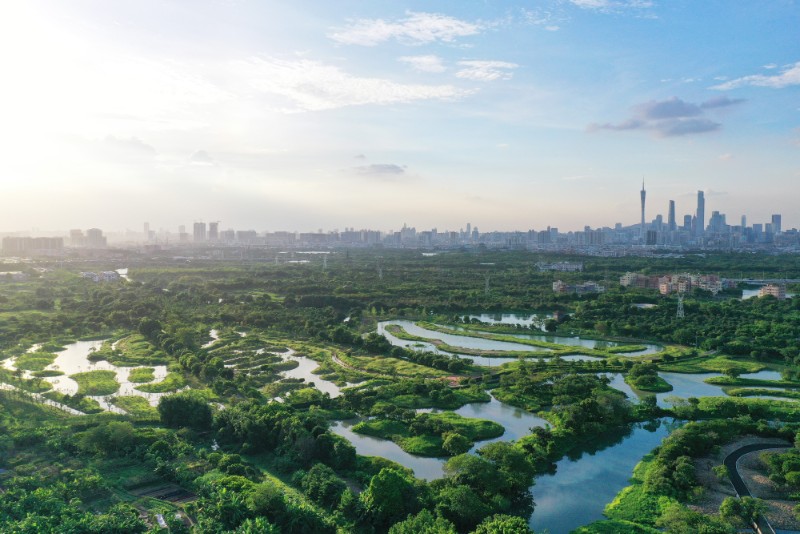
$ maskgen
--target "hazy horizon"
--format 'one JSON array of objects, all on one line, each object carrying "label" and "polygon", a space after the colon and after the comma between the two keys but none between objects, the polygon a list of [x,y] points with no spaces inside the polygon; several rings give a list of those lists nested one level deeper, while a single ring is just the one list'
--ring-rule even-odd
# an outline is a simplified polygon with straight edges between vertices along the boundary
[{"label": "hazy horizon", "polygon": [[756,3],[624,0],[551,0],[503,3],[425,2],[218,1],[113,3],[98,1],[35,1],[11,3],[0,8],[0,54],[6,75],[0,90],[3,193],[0,232],[98,227],[113,231],[188,227],[195,221],[222,221],[221,228],[312,231],[354,228],[458,230],[468,222],[484,231],[557,227],[563,231],[638,223],[641,180],[647,188],[647,220],[667,213],[668,200],[675,199],[678,222],[695,211],[696,190],[706,191],[706,224],[713,210],[725,213],[732,225],[745,213],[749,223],[769,222],[771,213],[781,213],[784,228],[800,226],[796,203],[800,195],[800,57],[796,32],[800,24],[800,6],[793,0]]}]

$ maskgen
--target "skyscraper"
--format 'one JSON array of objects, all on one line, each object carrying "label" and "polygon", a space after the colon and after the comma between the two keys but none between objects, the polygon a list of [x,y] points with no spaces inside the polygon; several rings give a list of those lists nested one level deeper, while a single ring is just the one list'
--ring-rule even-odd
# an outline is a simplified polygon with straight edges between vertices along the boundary
[{"label": "skyscraper", "polygon": [[206,241],[206,223],[202,222],[195,222],[193,226],[193,237],[194,242],[202,242]]},{"label": "skyscraper", "polygon": [[705,206],[704,193],[701,189],[697,193],[697,203],[695,235],[698,237],[702,237],[704,235],[705,225]]},{"label": "skyscraper", "polygon": [[641,240],[644,245],[646,237],[645,230],[645,207],[646,193],[645,188],[644,181],[643,179],[642,188],[640,193],[641,201],[641,223],[640,230]]},{"label": "skyscraper", "polygon": [[219,238],[219,221],[209,222],[209,228],[208,237],[209,241],[217,241]]},{"label": "skyscraper", "polygon": [[773,214],[771,219],[773,232],[774,235],[777,235],[781,234],[781,215],[779,214]]},{"label": "skyscraper", "polygon": [[675,203],[674,199],[669,201],[668,223],[668,227],[669,231],[675,231],[677,228],[675,214]]}]

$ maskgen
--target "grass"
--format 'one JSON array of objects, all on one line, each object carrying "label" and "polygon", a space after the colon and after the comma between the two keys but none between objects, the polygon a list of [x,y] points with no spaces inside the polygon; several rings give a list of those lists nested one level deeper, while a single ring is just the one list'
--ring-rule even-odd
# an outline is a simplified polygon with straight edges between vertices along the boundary
[{"label": "grass", "polygon": [[373,356],[349,356],[340,353],[338,356],[342,362],[356,370],[371,375],[417,377],[440,377],[449,376],[449,373],[400,359],[391,357]]},{"label": "grass", "polygon": [[668,392],[673,390],[673,386],[670,384],[660,376],[649,377],[652,382],[649,384],[644,381],[635,382],[627,373],[624,377],[624,381],[632,387],[641,391],[658,393],[661,392]]},{"label": "grass", "polygon": [[17,369],[32,371],[43,371],[46,367],[54,362],[57,356],[56,354],[47,352],[34,352],[30,353],[25,353],[18,356],[14,364]]},{"label": "grass", "polygon": [[120,386],[116,379],[116,371],[96,370],[71,375],[70,377],[78,383],[78,393],[83,395],[96,396],[110,395],[117,392]]},{"label": "grass", "polygon": [[55,370],[44,370],[40,371],[33,371],[32,376],[40,378],[51,377],[62,376],[65,374],[63,371]]},{"label": "grass", "polygon": [[[526,345],[539,350],[519,351],[474,349],[450,345],[439,339],[427,338],[407,333],[400,325],[388,325],[387,330],[393,335],[404,340],[426,342],[431,344],[441,351],[474,356],[497,357],[535,358],[539,357],[552,358],[557,356],[576,355],[584,355],[599,358],[609,358],[622,356],[626,353],[646,350],[646,346],[639,344],[633,344],[590,349],[585,347],[565,345],[545,341],[521,338],[512,335],[473,330],[468,327],[461,327],[457,328],[426,322],[418,322],[418,326],[434,332]],[[657,360],[665,356],[678,357],[682,355],[683,351],[676,347],[664,347],[661,352],[627,357],[632,360]],[[533,333],[527,335],[547,335],[545,334]]]},{"label": "grass", "polygon": [[727,386],[756,387],[771,387],[794,388],[800,388],[800,382],[781,380],[772,380],[748,378],[734,378],[726,376],[721,376],[717,377],[711,377],[704,380],[707,383],[716,385]]},{"label": "grass", "polygon": [[117,341],[114,349],[111,348],[112,344],[109,342],[104,343],[102,347],[89,356],[91,361],[106,360],[113,364],[123,366],[144,365],[161,365],[169,363],[169,357],[162,351],[154,346],[140,334],[132,334]]},{"label": "grass", "polygon": [[636,466],[630,481],[631,485],[623,488],[605,508],[604,513],[609,519],[614,520],[639,523],[653,526],[665,507],[673,501],[666,497],[657,497],[645,492],[643,483],[648,471],[653,464],[654,456],[648,453]]},{"label": "grass", "polygon": [[478,388],[465,388],[458,390],[448,390],[445,396],[433,400],[430,396],[424,395],[412,394],[398,395],[386,400],[378,402],[390,403],[401,408],[414,409],[423,408],[456,409],[468,403],[479,402],[489,402],[491,399],[490,395]]},{"label": "grass", "polygon": [[64,394],[56,391],[50,391],[43,394],[44,397],[84,413],[89,414],[100,413],[104,411],[98,402],[94,399],[77,395],[73,396]]},{"label": "grass", "polygon": [[0,368],[0,383],[7,383],[25,391],[36,393],[41,393],[52,389],[52,385],[48,382],[38,377],[27,379],[16,377],[13,372],[4,368]]},{"label": "grass", "polygon": [[[420,456],[437,457],[446,456],[447,452],[442,448],[443,440],[441,435],[430,433],[418,435],[412,435],[408,424],[400,421],[384,419],[375,419],[359,423],[352,428],[354,432],[394,441],[406,452]],[[445,412],[426,416],[433,422],[434,426],[447,428],[458,433],[468,439],[471,443],[501,436],[504,432],[504,428],[497,423],[488,420],[465,418],[452,412]]]},{"label": "grass", "polygon": [[133,383],[145,383],[150,382],[154,380],[154,369],[150,367],[141,367],[139,368],[135,368],[131,370],[129,376],[128,380]]},{"label": "grass", "polygon": [[725,390],[727,394],[734,397],[765,396],[781,397],[793,399],[800,399],[800,392],[796,391],[791,391],[776,389],[743,388],[742,388],[734,388]]},{"label": "grass", "polygon": [[683,373],[694,373],[715,372],[724,373],[727,369],[734,368],[742,369],[744,373],[752,373],[765,369],[765,364],[751,360],[739,359],[735,360],[727,356],[721,355],[712,357],[706,356],[702,356],[691,358],[686,358],[681,360],[668,363],[664,362],[659,365],[660,370],[665,371]]},{"label": "grass", "polygon": [[601,520],[586,525],[572,531],[572,534],[661,534],[662,531],[652,527],[637,524],[629,521],[619,520]]},{"label": "grass", "polygon": [[182,375],[174,372],[169,372],[163,381],[155,383],[141,385],[136,387],[137,390],[148,393],[163,393],[176,391],[186,386],[186,381]]},{"label": "grass", "polygon": [[145,398],[138,396],[119,396],[112,399],[111,403],[115,406],[124,410],[129,414],[136,417],[142,417],[158,419],[159,415],[157,409],[149,404],[149,402]]}]

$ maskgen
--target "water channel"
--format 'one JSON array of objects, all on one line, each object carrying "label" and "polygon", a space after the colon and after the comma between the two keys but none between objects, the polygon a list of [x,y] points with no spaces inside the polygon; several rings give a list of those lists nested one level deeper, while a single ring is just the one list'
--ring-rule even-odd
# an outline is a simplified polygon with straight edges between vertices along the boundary
[{"label": "water channel", "polygon": [[[430,342],[400,339],[387,331],[386,327],[390,325],[398,325],[411,335],[428,339],[438,339],[451,346],[482,350],[515,351],[534,351],[551,352],[551,349],[503,341],[498,341],[454,334],[441,333],[423,328],[411,321],[405,320],[392,320],[378,323],[377,332],[384,335],[393,345],[400,346],[420,351],[428,351],[445,355],[455,354],[456,356],[471,359],[476,365],[495,367],[507,363],[517,361],[516,357],[497,357],[477,356],[458,353],[452,353],[440,350]],[[621,343],[575,337],[529,334],[504,334],[517,338],[592,349],[599,349],[625,345]],[[645,349],[638,351],[620,354],[620,356],[635,356],[660,352],[663,348],[654,344],[643,344]],[[592,356],[578,355],[567,355],[562,358],[569,360],[591,360]]]}]

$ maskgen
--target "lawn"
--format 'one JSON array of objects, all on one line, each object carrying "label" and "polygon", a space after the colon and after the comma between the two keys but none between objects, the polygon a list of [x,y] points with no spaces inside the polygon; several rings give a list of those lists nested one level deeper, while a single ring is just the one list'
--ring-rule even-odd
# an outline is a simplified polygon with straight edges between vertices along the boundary
[{"label": "lawn", "polygon": [[131,370],[129,376],[128,380],[133,383],[145,383],[150,382],[154,380],[154,369],[150,367],[141,367],[139,368],[135,368]]},{"label": "lawn", "polygon": [[117,407],[122,409],[132,416],[158,419],[159,415],[157,409],[149,404],[149,402],[145,398],[138,396],[120,396],[112,399],[112,404]]},{"label": "lawn", "polygon": [[71,375],[70,377],[77,382],[79,387],[78,392],[80,394],[91,396],[97,396],[110,395],[117,392],[120,386],[116,379],[116,371],[96,370]]},{"label": "lawn", "polygon": [[15,368],[30,371],[43,371],[46,367],[54,362],[57,356],[56,354],[47,352],[33,352],[31,353],[25,353],[18,356],[15,362]]},{"label": "lawn", "polygon": [[136,387],[137,390],[148,393],[163,393],[176,391],[186,386],[186,382],[184,378],[181,374],[173,372],[169,372],[163,381],[155,383],[141,385]]}]

